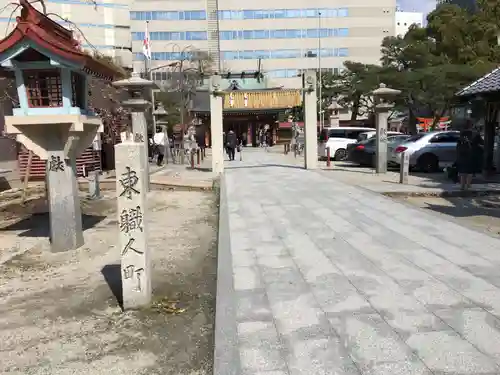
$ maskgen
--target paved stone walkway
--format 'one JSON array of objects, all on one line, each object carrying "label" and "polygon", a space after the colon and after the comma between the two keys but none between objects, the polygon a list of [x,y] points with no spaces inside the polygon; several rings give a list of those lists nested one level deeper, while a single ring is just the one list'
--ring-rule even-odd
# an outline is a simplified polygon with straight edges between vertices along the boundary
[{"label": "paved stone walkway", "polygon": [[[269,375],[364,374],[418,375],[425,374],[500,374],[500,241],[437,216],[371,192],[340,182],[319,172],[277,165],[284,160],[282,156],[256,151],[248,151],[243,162],[228,162],[225,179],[231,250],[218,261],[230,269],[229,285],[218,303],[215,374],[265,374]],[[222,343],[220,329],[226,338]]]}]

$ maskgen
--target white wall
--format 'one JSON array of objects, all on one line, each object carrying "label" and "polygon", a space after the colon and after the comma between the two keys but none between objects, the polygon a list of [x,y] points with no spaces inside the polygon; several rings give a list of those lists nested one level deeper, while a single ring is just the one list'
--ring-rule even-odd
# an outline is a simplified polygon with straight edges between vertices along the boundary
[{"label": "white wall", "polygon": [[424,21],[424,17],[423,13],[419,12],[405,12],[399,11],[395,13],[395,27],[396,35],[403,36],[405,35],[409,28],[412,24],[416,24],[422,26]]}]

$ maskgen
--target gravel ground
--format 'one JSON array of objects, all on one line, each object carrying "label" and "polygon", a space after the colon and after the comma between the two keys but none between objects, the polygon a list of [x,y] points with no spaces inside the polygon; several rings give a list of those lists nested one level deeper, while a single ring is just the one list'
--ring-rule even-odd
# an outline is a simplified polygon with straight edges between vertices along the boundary
[{"label": "gravel ground", "polygon": [[462,225],[473,227],[485,231],[491,235],[500,236],[500,196],[486,196],[484,197],[456,197],[452,198],[430,197],[407,197],[401,199],[415,206],[450,216],[462,223]]},{"label": "gravel ground", "polygon": [[85,246],[75,251],[51,254],[47,240],[43,238],[48,228],[47,215],[36,215],[24,223],[12,226],[41,204],[36,199],[24,207],[14,205],[0,210],[0,268],[0,374],[77,374],[82,375],[113,374],[150,374],[203,375],[211,373],[213,349],[216,267],[216,234],[217,210],[213,193],[153,191],[147,199],[150,208],[149,227],[149,242],[153,257],[153,274],[154,302],[152,308],[131,312],[122,312],[113,293],[119,276],[119,256],[115,200],[109,196],[96,202],[83,202],[82,206],[88,222],[94,222],[95,226],[85,231]]}]

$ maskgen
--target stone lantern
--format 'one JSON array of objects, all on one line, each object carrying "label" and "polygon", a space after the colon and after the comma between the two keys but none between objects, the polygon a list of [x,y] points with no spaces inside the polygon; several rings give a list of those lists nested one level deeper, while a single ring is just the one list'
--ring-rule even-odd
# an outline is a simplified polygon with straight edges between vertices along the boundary
[{"label": "stone lantern", "polygon": [[[147,151],[148,149],[148,138],[147,123],[145,115],[145,111],[151,106],[151,102],[145,99],[144,96],[149,97],[153,89],[158,88],[158,86],[152,81],[141,78],[139,73],[133,72],[131,77],[113,82],[114,87],[125,89],[130,96],[120,104],[125,108],[129,108],[131,112],[132,128],[132,133],[133,141],[144,144]],[[144,153],[145,161],[145,166],[147,174],[147,178],[145,179],[146,191],[149,191],[149,157],[147,152]]]},{"label": "stone lantern", "polygon": [[339,127],[340,124],[339,119],[339,111],[344,108],[338,104],[337,101],[333,100],[327,109],[329,110],[330,114],[330,127]]},{"label": "stone lantern", "polygon": [[92,142],[97,132],[102,131],[102,122],[88,106],[88,75],[110,81],[120,74],[111,65],[95,59],[80,49],[71,32],[38,11],[26,0],[20,0],[21,12],[14,30],[4,39],[0,41],[0,66],[14,73],[19,100],[19,108],[13,109],[13,116],[5,116],[5,133],[16,134],[17,140],[41,159],[47,161],[46,176],[47,180],[50,221],[50,235],[52,251],[56,252],[75,249],[83,245],[82,222],[78,191],[75,160]]},{"label": "stone lantern", "polygon": [[390,110],[394,107],[393,101],[401,92],[401,91],[389,88],[385,84],[381,83],[378,89],[374,90],[372,94],[375,100],[376,124],[376,173],[387,173],[387,130],[389,114]]}]

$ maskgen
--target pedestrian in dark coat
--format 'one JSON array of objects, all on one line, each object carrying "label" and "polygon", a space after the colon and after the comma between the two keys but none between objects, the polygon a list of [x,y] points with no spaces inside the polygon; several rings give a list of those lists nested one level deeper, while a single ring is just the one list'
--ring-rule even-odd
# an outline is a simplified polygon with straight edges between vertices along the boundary
[{"label": "pedestrian in dark coat", "polygon": [[226,140],[226,145],[228,152],[229,160],[234,160],[235,158],[235,153],[238,142],[237,141],[237,137],[234,131],[230,130],[227,135]]}]

